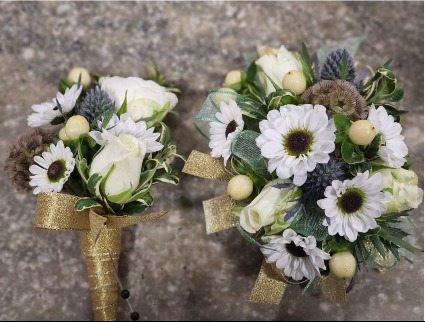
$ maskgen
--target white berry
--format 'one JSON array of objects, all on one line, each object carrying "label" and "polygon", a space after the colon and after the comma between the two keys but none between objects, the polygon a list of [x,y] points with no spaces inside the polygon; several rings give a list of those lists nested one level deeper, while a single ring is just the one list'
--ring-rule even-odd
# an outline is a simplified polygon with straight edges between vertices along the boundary
[{"label": "white berry", "polygon": [[224,87],[228,87],[233,84],[240,82],[241,82],[241,71],[239,70],[233,70],[229,72],[228,72],[225,78],[223,85]]},{"label": "white berry", "polygon": [[90,127],[88,121],[83,116],[79,115],[75,115],[75,116],[70,117],[67,122],[65,128],[65,132],[68,137],[70,140],[74,140],[79,138],[81,134],[85,134],[89,132],[90,131]]},{"label": "white berry", "polygon": [[59,134],[59,139],[63,141],[68,141],[71,139],[67,136],[65,127],[62,127],[60,130],[58,136]]},{"label": "white berry", "polygon": [[73,83],[78,83],[79,78],[81,74],[81,84],[83,87],[87,87],[89,86],[91,82],[91,78],[88,70],[82,67],[73,67],[75,68],[71,69],[68,75],[68,80]]},{"label": "white berry", "polygon": [[351,253],[347,252],[340,252],[333,255],[329,262],[329,266],[330,270],[336,277],[344,279],[348,279],[352,278],[355,274],[357,266],[356,261],[354,257]]},{"label": "white berry", "polygon": [[252,194],[253,190],[253,183],[251,179],[247,176],[245,175],[235,175],[229,182],[227,188],[227,192],[230,197],[235,200],[242,200],[247,198]]},{"label": "white berry", "polygon": [[374,126],[370,121],[366,120],[359,120],[357,121],[356,121],[350,126],[348,134],[350,139],[354,144],[361,145],[367,145],[371,143],[375,137],[376,133],[375,127]]},{"label": "white berry", "polygon": [[291,90],[297,95],[299,95],[303,93],[306,89],[307,85],[306,80],[303,73],[299,71],[295,70],[292,70],[287,73],[284,77],[282,81],[282,85],[283,89],[286,89]]}]

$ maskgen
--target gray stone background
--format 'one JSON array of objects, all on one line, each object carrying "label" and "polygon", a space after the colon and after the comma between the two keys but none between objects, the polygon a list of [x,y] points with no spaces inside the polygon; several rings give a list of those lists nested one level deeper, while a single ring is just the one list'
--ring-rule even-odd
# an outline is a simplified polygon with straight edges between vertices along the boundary
[{"label": "gray stone background", "polygon": [[[402,122],[414,165],[423,187],[423,111],[424,107],[423,2],[303,2],[299,3],[239,2],[178,3],[165,2],[125,3],[92,2],[0,3],[0,159],[2,164],[7,156],[9,143],[27,128],[26,119],[32,104],[46,101],[55,95],[58,78],[74,66],[81,65],[94,72],[109,73],[125,76],[146,75],[145,61],[152,57],[164,74],[179,78],[185,90],[176,109],[179,113],[168,120],[180,152],[186,157],[193,148],[208,153],[208,144],[193,128],[193,120],[208,91],[220,87],[225,73],[231,69],[244,68],[243,53],[254,54],[257,43],[276,47],[283,43],[292,50],[299,49],[303,40],[313,52],[327,39],[335,40],[364,34],[367,40],[356,57],[374,66],[384,63],[390,56],[395,58],[393,68],[404,86],[405,96],[400,106],[411,111]],[[279,306],[251,304],[247,300],[258,273],[262,258],[259,251],[249,246],[235,229],[206,236],[201,202],[225,192],[224,184],[182,175],[180,186],[158,187],[154,192],[156,203],[152,210],[171,209],[169,216],[158,221],[126,229],[124,233],[120,272],[123,283],[130,288],[133,305],[145,320],[417,320],[423,319],[423,253],[418,253],[413,264],[403,262],[383,275],[371,270],[349,296],[346,305],[335,305],[320,297],[300,296],[300,288],[290,286]],[[80,258],[79,233],[35,230],[31,227],[36,197],[15,192],[0,169],[0,320],[88,320],[92,318],[84,261]],[[417,225],[414,243],[423,246],[423,206],[413,212]],[[128,319],[128,311],[124,302],[120,302],[119,319]],[[175,166],[179,171],[183,164],[176,161]]]}]

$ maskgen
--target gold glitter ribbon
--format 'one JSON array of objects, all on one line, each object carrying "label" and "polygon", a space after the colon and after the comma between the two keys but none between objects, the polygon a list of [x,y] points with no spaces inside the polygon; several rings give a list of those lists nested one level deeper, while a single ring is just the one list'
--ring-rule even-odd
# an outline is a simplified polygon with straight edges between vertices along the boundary
[{"label": "gold glitter ribbon", "polygon": [[329,275],[321,278],[320,282],[320,288],[325,297],[329,300],[336,303],[345,303],[346,299],[346,289],[345,280],[337,277],[330,272]]},{"label": "gold glitter ribbon", "polygon": [[274,264],[269,264],[264,259],[258,276],[254,286],[251,293],[249,300],[250,302],[268,304],[279,304],[281,300],[286,289],[287,283],[284,281],[286,280],[283,271],[277,268]]},{"label": "gold glitter ribbon", "polygon": [[232,203],[231,198],[227,195],[223,195],[203,202],[203,206],[205,215],[207,233],[209,234],[224,230],[235,226],[234,216],[231,212]]},{"label": "gold glitter ribbon", "polygon": [[136,224],[155,220],[165,215],[167,211],[135,216],[115,216],[111,215],[105,216],[99,215],[96,211],[101,212],[102,208],[89,209],[79,212],[74,211],[74,206],[79,197],[57,193],[40,193],[37,198],[34,227],[39,228],[57,230],[72,230],[81,231],[81,250],[87,261],[88,275],[94,317],[95,321],[113,321],[117,318],[118,284],[115,271],[118,267],[118,261],[121,248],[121,228]]},{"label": "gold glitter ribbon", "polygon": [[214,158],[209,155],[202,153],[198,151],[193,150],[188,158],[182,171],[184,173],[203,178],[223,181],[228,182],[233,176],[225,167],[222,160],[217,158]]}]

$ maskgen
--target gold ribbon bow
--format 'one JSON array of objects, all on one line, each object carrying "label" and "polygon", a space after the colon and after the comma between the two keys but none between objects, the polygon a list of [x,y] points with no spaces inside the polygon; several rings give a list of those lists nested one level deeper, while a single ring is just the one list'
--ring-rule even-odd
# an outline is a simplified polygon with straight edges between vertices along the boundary
[{"label": "gold ribbon bow", "polygon": [[[280,269],[277,269],[275,265],[263,261],[260,271],[250,296],[249,300],[256,303],[275,304],[279,304],[285,291],[287,284],[301,284],[290,282]],[[192,151],[182,171],[183,172],[198,177],[228,182],[233,176],[230,172],[224,165],[221,159],[214,158],[209,155],[196,151]],[[235,226],[235,221],[231,211],[232,204],[231,199],[228,195],[223,195],[203,202],[203,207],[205,215],[207,233],[212,233],[224,230]],[[330,300],[337,303],[341,303],[345,302],[345,281],[331,274],[325,277],[321,277],[315,286]]]},{"label": "gold ribbon bow", "polygon": [[54,230],[75,230],[81,232],[81,250],[87,261],[88,275],[94,316],[94,320],[101,321],[113,321],[117,318],[118,284],[115,276],[121,248],[121,228],[144,222],[153,221],[165,215],[167,211],[135,216],[115,216],[111,215],[105,216],[100,215],[93,209],[89,209],[79,212],[74,211],[74,206],[79,197],[57,193],[42,193],[38,195],[33,227]]}]

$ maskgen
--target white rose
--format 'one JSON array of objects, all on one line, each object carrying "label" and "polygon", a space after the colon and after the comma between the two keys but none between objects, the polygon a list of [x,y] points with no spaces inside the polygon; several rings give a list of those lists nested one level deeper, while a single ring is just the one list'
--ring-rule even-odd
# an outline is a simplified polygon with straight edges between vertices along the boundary
[{"label": "white rose", "polygon": [[104,178],[112,167],[112,165],[116,165],[114,169],[110,174],[105,184],[105,193],[108,200],[117,203],[125,203],[129,198],[134,190],[138,187],[143,161],[146,151],[146,145],[137,140],[135,137],[122,133],[114,140],[108,141],[92,161],[89,172],[90,176],[96,173],[100,173]]},{"label": "white rose", "polygon": [[[260,66],[264,73],[274,81],[278,86],[282,88],[282,81],[284,77],[288,72],[292,70],[296,70],[302,72],[302,67],[300,61],[296,58],[282,45],[278,51],[277,55],[271,54],[266,54],[260,57],[256,62],[257,65]],[[261,79],[267,95],[276,91],[269,79],[263,75]]]},{"label": "white rose", "polygon": [[242,209],[240,216],[240,224],[244,230],[250,233],[254,233],[260,230],[261,228],[272,224],[278,219],[283,222],[285,213],[293,208],[297,202],[291,201],[296,199],[296,195],[300,193],[298,188],[278,188],[272,187],[278,184],[290,183],[290,180],[283,180],[279,179],[270,182],[263,188],[261,192],[249,205]]},{"label": "white rose", "polygon": [[382,174],[383,180],[383,190],[392,194],[392,200],[387,205],[387,211],[392,212],[399,212],[413,208],[417,208],[422,201],[423,197],[423,190],[418,187],[418,178],[415,172],[401,168],[399,169],[385,169],[377,171]]},{"label": "white rose", "polygon": [[124,77],[115,76],[113,77],[105,77],[100,79],[99,82],[101,89],[105,91],[115,103],[116,110],[118,110],[122,105],[124,101],[126,92],[127,94],[127,111],[132,119],[135,121],[142,119],[153,117],[158,117],[153,121],[147,121],[148,125],[152,125],[157,122],[161,121],[169,111],[175,107],[178,101],[177,96],[163,87],[153,81],[135,77],[124,78]]}]

